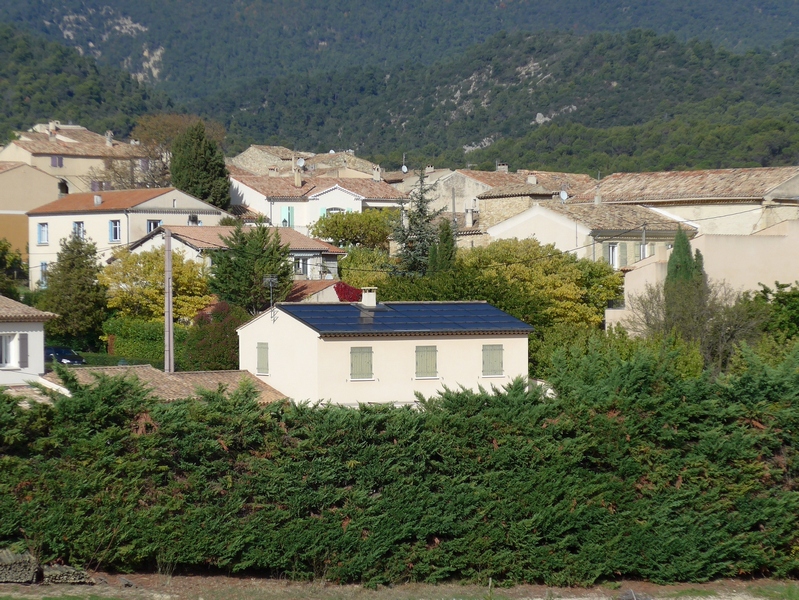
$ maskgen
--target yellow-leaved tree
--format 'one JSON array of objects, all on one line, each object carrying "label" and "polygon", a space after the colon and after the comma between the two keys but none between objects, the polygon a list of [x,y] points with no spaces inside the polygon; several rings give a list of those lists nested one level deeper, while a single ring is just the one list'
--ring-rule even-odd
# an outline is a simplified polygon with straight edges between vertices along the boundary
[{"label": "yellow-leaved tree", "polygon": [[[112,262],[103,269],[98,278],[101,284],[108,288],[108,307],[117,310],[124,316],[140,319],[158,321],[164,319],[164,301],[165,251],[163,247],[143,252],[133,253],[122,247],[114,253]],[[173,251],[172,261],[173,281],[173,308],[175,320],[186,323],[191,322],[198,312],[214,301],[209,291],[206,268],[198,262],[186,259],[180,251]]]}]

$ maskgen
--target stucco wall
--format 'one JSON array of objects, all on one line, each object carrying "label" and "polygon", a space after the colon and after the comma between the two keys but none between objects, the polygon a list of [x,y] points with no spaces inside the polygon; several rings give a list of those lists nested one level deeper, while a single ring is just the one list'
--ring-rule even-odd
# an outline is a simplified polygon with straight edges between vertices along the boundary
[{"label": "stucco wall", "polygon": [[30,380],[36,380],[40,374],[44,373],[44,338],[43,323],[12,323],[0,322],[0,335],[12,335],[22,333],[28,333],[28,366],[24,368],[0,368],[0,385],[10,385],[23,384]]},{"label": "stucco wall", "polygon": [[460,173],[455,172],[441,178],[437,182],[432,194],[434,201],[431,206],[435,209],[451,210],[452,202],[452,190],[455,190],[456,213],[475,208],[481,209],[476,198],[479,194],[488,191],[490,187]]},{"label": "stucco wall", "polygon": [[[598,260],[602,258],[602,251],[601,244],[597,244],[595,249],[589,228],[574,221],[565,216],[538,206],[534,206],[491,227],[487,228],[487,232],[491,239],[523,239],[534,238],[543,244],[554,244],[559,251],[567,251],[577,249],[577,256],[581,258],[593,258]],[[481,212],[481,228],[483,216]]]}]

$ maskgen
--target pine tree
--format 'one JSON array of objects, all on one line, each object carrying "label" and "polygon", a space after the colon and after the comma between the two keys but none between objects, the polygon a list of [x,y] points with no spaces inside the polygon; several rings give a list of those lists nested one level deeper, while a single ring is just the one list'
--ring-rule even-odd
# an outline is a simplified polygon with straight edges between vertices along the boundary
[{"label": "pine tree", "polygon": [[170,167],[173,185],[178,189],[221,208],[228,208],[230,201],[230,186],[229,175],[225,165],[223,153],[217,144],[206,136],[203,121],[198,121],[174,140]]},{"label": "pine tree", "polygon": [[430,194],[432,187],[426,183],[425,173],[420,170],[418,183],[411,192],[409,200],[401,203],[401,213],[394,227],[393,237],[399,248],[398,254],[402,270],[411,273],[425,275],[428,269],[430,249],[436,242],[437,234],[433,221],[442,211],[432,211],[430,205],[432,201]]},{"label": "pine tree", "polygon": [[106,289],[98,283],[98,276],[101,270],[95,244],[75,234],[62,240],[56,263],[49,268],[46,287],[39,308],[59,314],[58,318],[46,323],[45,331],[49,341],[84,349],[94,349],[98,347],[102,324],[106,315]]},{"label": "pine tree", "polygon": [[237,226],[228,238],[223,238],[227,245],[227,250],[219,250],[214,253],[211,271],[210,287],[222,300],[243,308],[254,315],[270,306],[270,286],[264,281],[269,274],[275,276],[277,281],[271,288],[271,299],[275,302],[282,301],[291,290],[293,279],[293,269],[289,259],[289,246],[282,244],[277,229],[268,227],[262,221],[254,227]]},{"label": "pine tree", "polygon": [[456,253],[456,244],[452,226],[449,220],[443,220],[439,223],[438,240],[431,249],[429,257],[429,265],[428,272],[432,273],[449,270],[454,265]]}]

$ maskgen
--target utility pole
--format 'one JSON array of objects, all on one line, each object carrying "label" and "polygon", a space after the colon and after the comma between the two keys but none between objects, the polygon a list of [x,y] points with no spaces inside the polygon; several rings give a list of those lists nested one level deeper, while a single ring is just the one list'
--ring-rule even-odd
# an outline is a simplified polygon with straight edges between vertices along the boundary
[{"label": "utility pole", "polygon": [[172,280],[171,231],[165,227],[165,278],[164,285],[165,295],[164,338],[164,372],[169,373],[174,373],[174,346],[173,323]]}]

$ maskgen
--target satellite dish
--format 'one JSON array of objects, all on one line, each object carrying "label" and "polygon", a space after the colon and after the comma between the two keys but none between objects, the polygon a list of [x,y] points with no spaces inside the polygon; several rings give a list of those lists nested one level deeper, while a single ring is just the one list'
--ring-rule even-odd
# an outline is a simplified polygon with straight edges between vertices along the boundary
[{"label": "satellite dish", "polygon": [[297,166],[301,168],[305,166],[305,159],[301,157],[297,161]]},{"label": "satellite dish", "polygon": [[402,172],[406,174],[408,171],[408,167],[406,165],[402,165],[401,170]]},{"label": "satellite dish", "polygon": [[559,195],[562,202],[565,202],[568,198],[568,193],[564,190],[562,190]]}]

